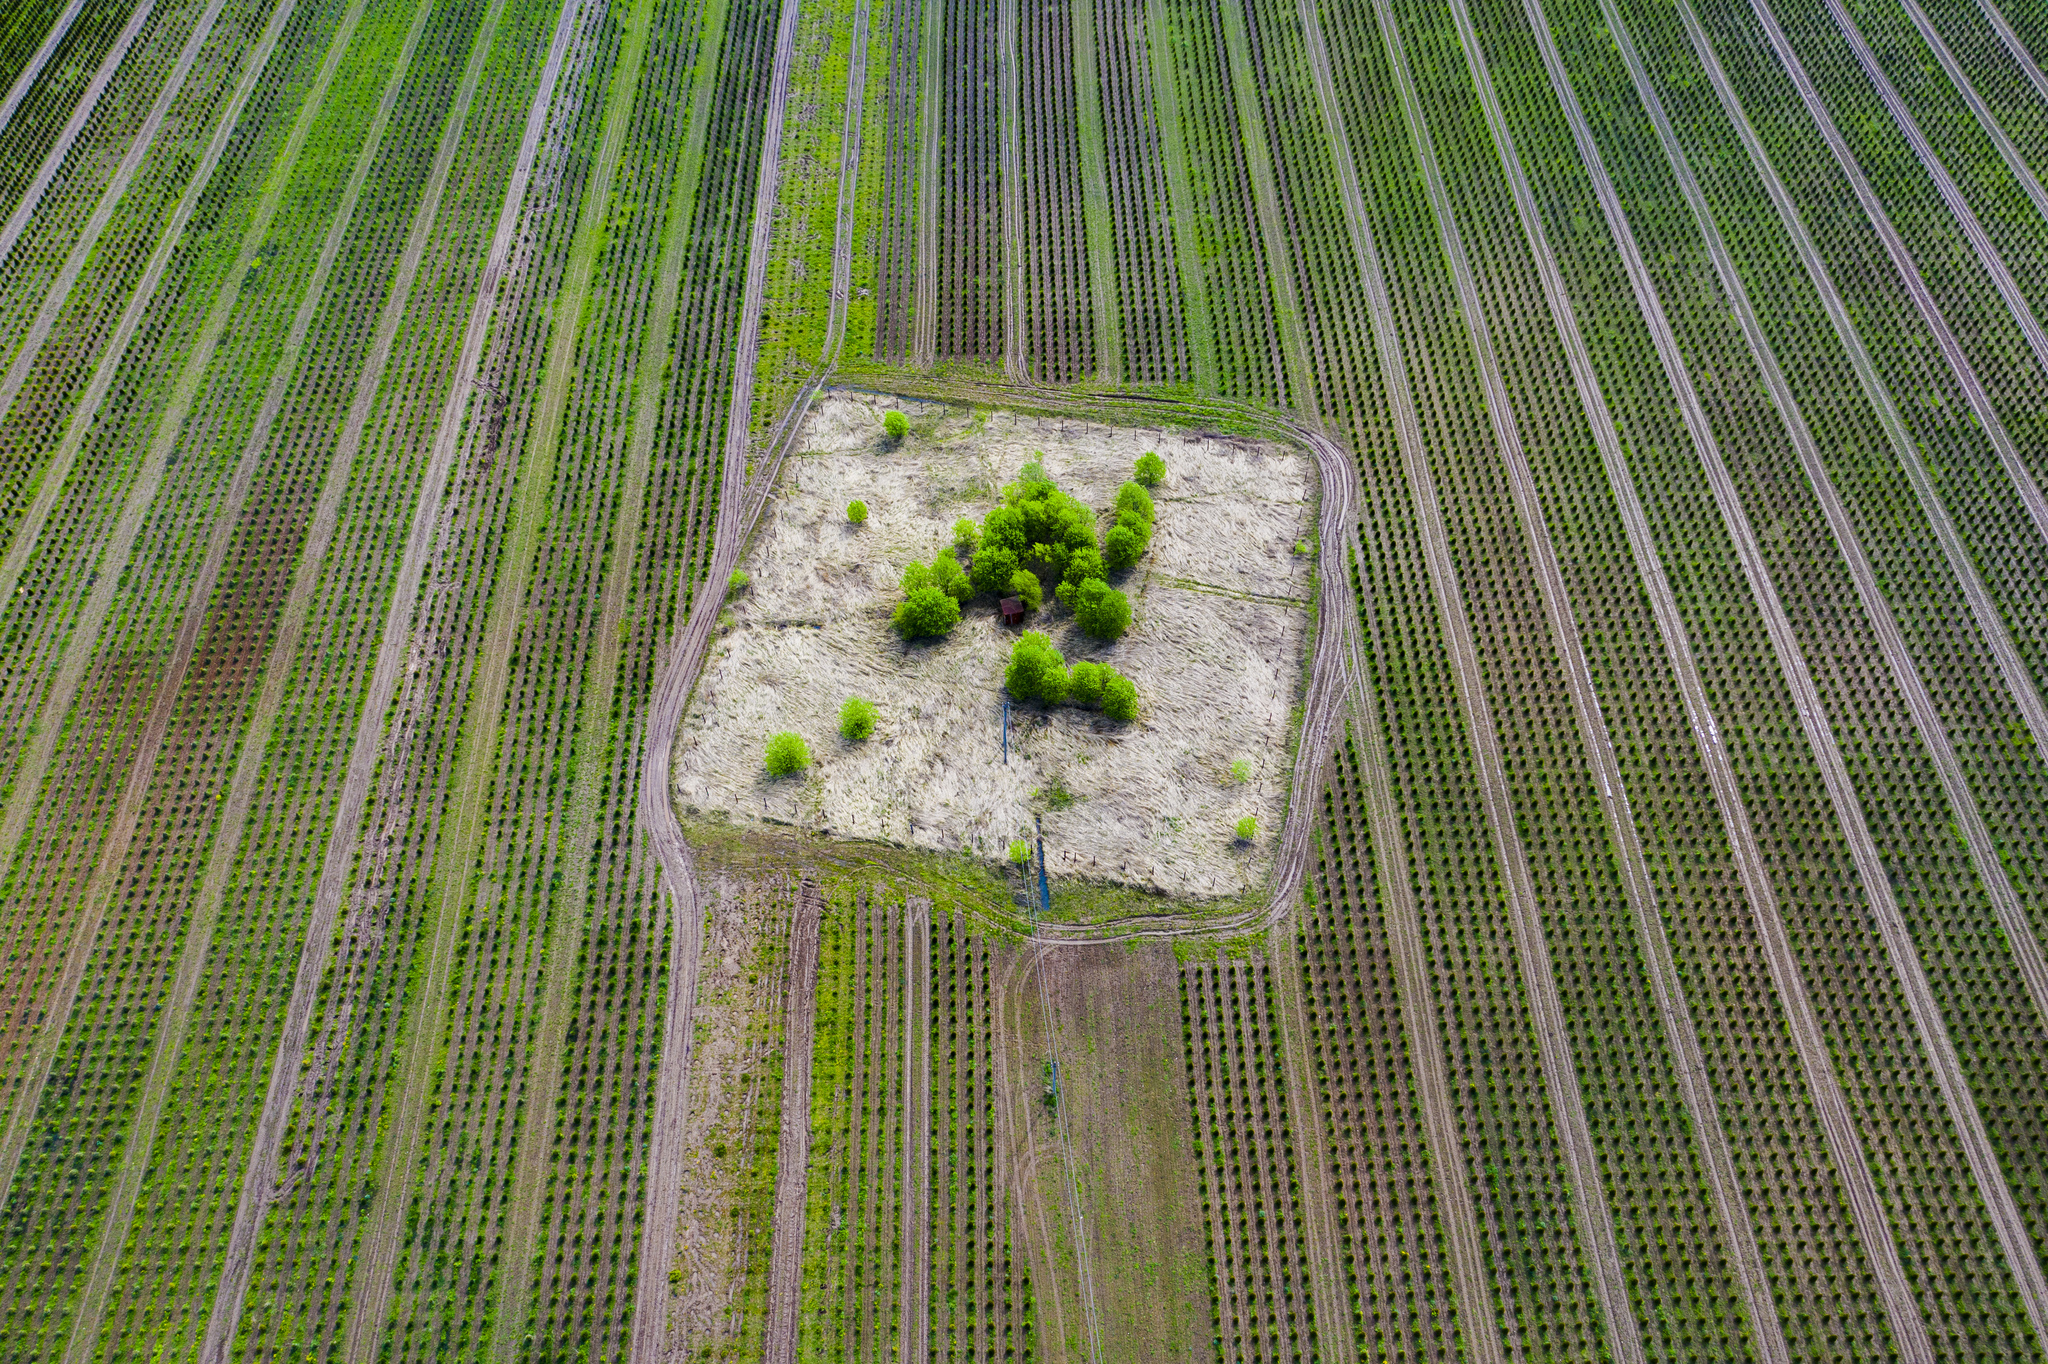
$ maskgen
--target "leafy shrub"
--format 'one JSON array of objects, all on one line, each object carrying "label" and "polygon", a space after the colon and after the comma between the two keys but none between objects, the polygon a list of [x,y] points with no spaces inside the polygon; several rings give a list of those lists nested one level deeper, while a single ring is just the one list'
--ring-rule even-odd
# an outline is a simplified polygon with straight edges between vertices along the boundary
[{"label": "leafy shrub", "polygon": [[1030,859],[1030,846],[1025,840],[1019,839],[1011,842],[1008,849],[1008,857],[1013,864],[1022,865]]},{"label": "leafy shrub", "polygon": [[1039,701],[1047,705],[1056,705],[1066,698],[1069,686],[1069,675],[1063,657],[1052,647],[1048,636],[1038,631],[1026,631],[1014,646],[1005,674],[1005,689],[1014,699]]},{"label": "leafy shrub", "polygon": [[[961,615],[959,602],[940,587],[925,585],[908,594],[892,615],[892,625],[905,640],[945,636],[958,624]],[[913,565],[915,569],[923,570],[923,565]]]},{"label": "leafy shrub", "polygon": [[951,597],[958,603],[965,604],[974,594],[974,589],[958,561],[950,552],[942,551],[930,565],[930,584]]},{"label": "leafy shrub", "polygon": [[737,593],[746,589],[752,581],[750,576],[745,570],[735,568],[727,580],[730,592]]},{"label": "leafy shrub", "polygon": [[848,504],[846,515],[849,522],[856,525],[864,524],[868,517],[868,509],[864,501],[856,500]]},{"label": "leafy shrub", "polygon": [[1085,633],[1098,640],[1113,641],[1121,637],[1130,626],[1131,608],[1127,597],[1098,578],[1083,581],[1073,594],[1071,605],[1077,622]]},{"label": "leafy shrub", "polygon": [[1008,594],[1021,600],[1028,612],[1041,609],[1043,602],[1043,590],[1041,582],[1036,575],[1026,570],[1018,569],[1011,577]]},{"label": "leafy shrub", "polygon": [[842,737],[853,742],[863,741],[871,736],[875,728],[878,715],[876,707],[864,698],[856,696],[848,698],[842,706],[839,718],[839,731]]},{"label": "leafy shrub", "polygon": [[1136,687],[1128,678],[1111,670],[1105,682],[1100,707],[1105,716],[1116,721],[1127,723],[1135,719],[1137,714],[1138,698]]},{"label": "leafy shrub", "polygon": [[931,570],[923,563],[914,561],[906,566],[900,578],[900,589],[907,596],[935,585],[932,579]]},{"label": "leafy shrub", "polygon": [[970,555],[974,552],[981,536],[980,528],[969,518],[961,518],[955,522],[953,529],[955,549]]},{"label": "leafy shrub", "polygon": [[1230,769],[1230,775],[1233,781],[1238,784],[1244,784],[1249,780],[1251,773],[1251,765],[1248,759],[1240,758],[1232,762]]},{"label": "leafy shrub", "polygon": [[1106,533],[1103,540],[1102,557],[1106,567],[1111,570],[1120,571],[1132,567],[1148,546],[1145,537],[1120,522]]},{"label": "leafy shrub", "polygon": [[1157,485],[1164,477],[1166,470],[1164,463],[1155,452],[1146,452],[1135,462],[1134,473],[1135,480],[1148,487]]},{"label": "leafy shrub", "polygon": [[1148,526],[1156,520],[1154,500],[1144,487],[1135,482],[1126,482],[1120,486],[1115,503],[1119,522],[1127,515],[1135,514]]},{"label": "leafy shrub", "polygon": [[771,777],[782,778],[802,771],[810,765],[811,755],[803,737],[794,732],[784,731],[771,736],[765,745],[764,756],[766,768]]},{"label": "leafy shrub", "polygon": [[971,574],[971,582],[976,591],[999,596],[1011,590],[1012,581],[1021,568],[1017,554],[1007,548],[993,547],[986,541],[974,558]]},{"label": "leafy shrub", "polygon": [[1092,708],[1100,705],[1108,677],[1115,675],[1114,670],[1104,665],[1088,661],[1081,661],[1073,664],[1070,670],[1068,699],[1075,704]]},{"label": "leafy shrub", "polygon": [[900,410],[891,410],[884,415],[883,422],[885,433],[891,440],[900,441],[908,434],[909,426],[907,417]]},{"label": "leafy shrub", "polygon": [[1012,507],[1000,506],[987,513],[982,526],[982,550],[999,549],[1021,557],[1030,543],[1025,532],[1022,514]]},{"label": "leafy shrub", "polygon": [[1257,822],[1254,816],[1245,816],[1236,823],[1235,830],[1236,836],[1239,841],[1247,843],[1254,841],[1257,833]]},{"label": "leafy shrub", "polygon": [[1069,553],[1062,577],[1063,584],[1078,588],[1079,584],[1087,579],[1104,577],[1107,570],[1103,555],[1093,547],[1080,547]]}]

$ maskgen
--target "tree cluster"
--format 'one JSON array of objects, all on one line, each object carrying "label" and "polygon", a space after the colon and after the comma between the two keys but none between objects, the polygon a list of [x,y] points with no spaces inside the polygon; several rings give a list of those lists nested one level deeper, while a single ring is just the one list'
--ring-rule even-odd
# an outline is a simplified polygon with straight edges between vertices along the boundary
[{"label": "tree cluster", "polygon": [[1110,666],[1082,660],[1070,668],[1042,631],[1026,631],[1015,644],[1005,674],[1005,688],[1014,699],[1037,701],[1048,706],[1068,703],[1101,710],[1109,718],[1125,722],[1136,718],[1137,694],[1134,684]]}]

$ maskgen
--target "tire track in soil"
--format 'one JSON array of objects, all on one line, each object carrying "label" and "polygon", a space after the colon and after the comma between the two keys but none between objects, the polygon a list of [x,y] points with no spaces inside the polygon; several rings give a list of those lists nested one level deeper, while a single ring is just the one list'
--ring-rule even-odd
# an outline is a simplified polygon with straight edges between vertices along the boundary
[{"label": "tire track in soil", "polygon": [[806,877],[797,889],[791,946],[787,1015],[784,1034],[785,1063],[767,1302],[768,1317],[764,1350],[764,1364],[797,1364],[810,1141],[813,1059],[820,934],[823,904],[816,882]]},{"label": "tire track in soil", "polygon": [[[1955,224],[1968,240],[1981,266],[1986,271],[2044,371],[2048,371],[2048,336],[1997,249],[1959,187],[1927,139],[1852,18],[1837,0],[1824,0],[1829,13],[1892,120],[1935,185]],[[1752,0],[1761,9],[1765,0]]]},{"label": "tire track in soil", "polygon": [[[0,266],[5,264],[45,193],[58,174],[80,132],[96,110],[98,102],[119,69],[130,46],[154,10],[155,0],[141,0],[104,56],[93,77],[41,162],[36,176],[23,191],[15,210],[0,231]],[[0,130],[5,128],[38,69],[84,2],[75,0],[59,29],[53,32],[48,45],[38,55],[0,111]]]},{"label": "tire track in soil", "polygon": [[[72,707],[161,482],[184,414],[175,410],[181,397],[188,409],[209,356],[194,348],[198,377],[188,372],[171,406],[178,422],[165,421],[147,453],[111,533],[94,560],[101,565],[76,623],[68,631],[62,657],[27,738],[0,824],[0,876],[11,871]],[[86,394],[53,461],[67,474],[120,368],[120,362],[186,226],[201,199],[296,1],[281,0],[246,60],[241,77],[113,339],[100,356]],[[117,851],[124,854],[153,770],[153,762],[134,765],[116,810],[115,822],[86,888],[87,907],[74,931],[64,967],[43,1010],[45,1017],[17,1092],[24,1100],[38,1094],[54,1057],[62,1028],[47,1026],[50,1016],[67,1017],[97,935],[97,918],[120,870]],[[34,1111],[17,1100],[0,1143],[0,1190],[9,1185],[27,1138]],[[14,577],[0,570],[0,603],[11,599],[19,569],[33,550],[41,525],[21,525],[8,560]],[[142,738],[144,754],[162,742],[176,696],[159,693]],[[188,610],[177,648],[190,655],[204,610],[204,598]],[[209,322],[215,337],[240,293],[224,291]],[[47,512],[60,492],[54,467],[36,504]],[[273,183],[267,206],[274,214],[285,184]],[[261,237],[243,243],[245,271]],[[302,141],[311,121],[303,119],[295,132]]]},{"label": "tire track in soil", "polygon": [[[2032,475],[1899,234],[1767,3],[1752,0],[1752,8],[1778,61],[1791,80],[1808,115],[1814,123],[1852,189],[1866,218],[1877,232],[1899,278],[1965,394],[1973,415],[1991,440],[2002,465],[2039,533],[2048,540],[2048,501]],[[1689,2],[1680,6],[1681,14],[1690,16],[1689,32],[1700,27]],[[1707,40],[1695,37],[1695,47]]]},{"label": "tire track in soil", "polygon": [[[1668,652],[1677,666],[1692,721],[1766,948],[1766,953],[1852,1215],[1876,1278],[1894,1343],[1906,1360],[1931,1364],[1934,1352],[1830,1056],[1830,1051],[1785,931],[1781,912],[1691,651],[1678,646],[1688,637],[1660,565],[1653,578],[1646,565],[1661,562],[1604,404],[1596,430],[1645,584],[1652,585]],[[1865,890],[1931,1060],[1947,1039],[1916,958],[1905,967],[1898,947],[1911,947],[1880,865],[1872,882],[1877,855],[1800,650],[1771,584],[1648,269],[1541,11],[1540,0],[1524,0],[1545,66],[1631,282],[1632,288],[1773,644],[1773,649],[1865,885]]]},{"label": "tire track in soil", "polygon": [[[1778,1317],[1685,992],[1674,958],[1626,789],[1531,468],[1517,431],[1509,396],[1492,348],[1473,276],[1432,155],[1428,181],[1487,391],[1487,406],[1534,561],[1557,656],[1567,678],[1582,746],[1600,789],[1600,803],[1617,851],[1623,885],[1635,919],[1638,940],[1714,1210],[1759,1358],[1767,1364],[1789,1364],[1791,1352]],[[1471,76],[1527,236],[1540,218],[1465,0],[1448,0]],[[1543,276],[1552,317],[1572,311],[1561,283]],[[1599,402],[1598,388],[1582,396]]]},{"label": "tire track in soil", "polygon": [[[145,116],[81,233],[46,291],[44,300],[22,337],[0,384],[0,419],[11,410],[61,310],[137,172],[227,1],[211,0],[179,54],[165,84]],[[58,490],[54,486],[68,476],[68,467],[52,465],[41,475],[46,496],[38,498],[14,534],[4,566],[0,566],[0,605],[10,599],[20,570],[16,552],[25,557],[22,532],[32,525],[38,530]],[[16,240],[0,234],[0,264],[6,260]],[[174,219],[174,228],[166,230],[165,241],[174,243],[183,222]],[[167,256],[167,247],[160,244],[157,254]]]},{"label": "tire track in soil", "polygon": [[[0,107],[0,132],[4,132],[22,102],[57,48],[63,42],[87,0],[70,0],[69,4],[50,29],[41,44],[22,69]],[[89,91],[85,99],[89,102],[96,97]]]},{"label": "tire track in soil", "polygon": [[[1589,1127],[1568,1038],[1562,1002],[1551,966],[1542,913],[1516,824],[1493,714],[1476,648],[1461,605],[1463,597],[1428,458],[1411,412],[1400,422],[1402,453],[1435,597],[1478,770],[1482,794],[1503,876],[1506,901],[1557,1131],[1567,1161],[1578,1226],[1604,1317],[1609,1350],[1621,1364],[1644,1364],[1646,1356],[1632,1306],[1598,1156]],[[1383,42],[1399,90],[1401,107],[1432,201],[1448,201],[1399,32],[1387,0],[1373,0]]]},{"label": "tire track in soil", "polygon": [[[190,916],[169,999],[163,1007],[157,1045],[139,1097],[115,1187],[74,1323],[66,1364],[82,1364],[93,1348],[155,1143],[162,1108],[189,1029],[189,1017],[247,815],[303,623],[314,571],[324,558],[352,458],[331,464],[274,643],[198,896]],[[420,0],[303,295],[256,420],[248,434],[229,507],[224,508],[206,564],[193,591],[185,629],[161,687],[159,705],[178,691],[193,655],[199,629],[193,615],[207,606],[260,451],[266,448],[297,370],[297,363],[397,101],[435,0]],[[136,767],[153,766],[154,759],[138,756]],[[153,742],[160,745],[163,732],[152,724]],[[227,276],[239,281],[246,264]]]},{"label": "tire track in soil", "polygon": [[1037,1280],[1050,1298],[1051,1333],[1040,1332],[1041,1351],[1055,1342],[1064,1362],[1067,1337],[1065,1312],[1051,1232],[1038,1182],[1039,1148],[1029,1137],[1029,1105],[1019,1117],[1018,1094],[1030,1071],[1025,1058],[1021,1019],[1024,1008],[1017,999],[1026,978],[1035,972],[1043,949],[1026,945],[1013,952],[996,987],[996,1031],[1008,1043],[996,1049],[998,1080],[1002,1097],[1000,1114],[1006,1135],[1004,1145],[1009,1157],[1008,1182],[1015,1199],[1020,1228],[1027,1243],[1023,1252],[1030,1257],[1028,1212],[1035,1214],[1039,1248]]},{"label": "tire track in soil", "polygon": [[[1658,135],[1765,385],[1854,582],[1861,605],[1943,787],[1955,823],[1962,834],[2037,1013],[2048,1021],[2048,963],[1980,812],[1937,707],[1908,650],[1865,550],[1830,478],[1800,406],[1755,313],[1745,285],[1613,1],[1600,0],[1604,18]],[[1977,1182],[2039,1339],[2048,1348],[2048,1285],[2028,1231],[1960,1070],[1943,1076],[1943,1088]],[[1902,916],[1898,918],[1901,952],[1915,951]],[[1728,499],[1739,508],[1731,482]],[[1945,1029],[1937,1011],[1933,1022]]]},{"label": "tire track in soil", "polygon": [[1900,0],[1913,25],[1948,77],[1951,84],[1967,103],[1985,135],[1995,144],[2008,169],[2019,183],[2044,221],[2048,223],[2048,192],[1986,105],[1956,58],[1917,0]]},{"label": "tire track in soil", "polygon": [[1794,245],[1903,470],[1927,519],[2032,737],[2039,757],[2048,758],[2048,711],[2017,648],[1921,458],[1919,450],[1876,366],[1817,246],[1735,94],[1688,0],[1678,0],[1676,8],[1725,114],[1742,141],[1752,167],[1769,192],[1780,221]]},{"label": "tire track in soil", "polygon": [[[460,429],[498,293],[516,238],[521,209],[578,6],[564,4],[541,75],[479,283],[390,599],[376,663],[358,722],[277,1053],[199,1358],[206,1364],[226,1364],[251,1274],[285,1129],[293,1106],[313,1011],[331,947],[334,920],[346,892],[370,781],[378,764],[385,717],[411,647],[409,624],[432,542],[440,503],[460,441]],[[329,539],[349,461],[341,455],[360,446],[461,137],[506,0],[493,0],[471,52],[456,110],[452,111],[372,353],[364,368],[323,497],[321,525]],[[301,555],[301,579],[293,586],[300,629],[319,561]],[[245,747],[244,764],[260,764],[261,754]],[[274,705],[265,724],[275,724]]]}]

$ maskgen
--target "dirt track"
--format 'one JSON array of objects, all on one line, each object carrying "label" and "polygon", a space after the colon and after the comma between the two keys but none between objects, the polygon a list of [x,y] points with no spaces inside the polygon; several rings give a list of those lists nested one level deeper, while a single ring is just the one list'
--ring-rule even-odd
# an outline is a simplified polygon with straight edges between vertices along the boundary
[{"label": "dirt track", "polygon": [[[67,7],[51,26],[40,45],[20,70],[4,101],[0,103],[0,131],[4,131],[46,64],[67,35],[76,19],[85,6],[86,0],[69,0]],[[81,103],[91,103],[97,96],[89,90]],[[147,9],[149,4],[143,3],[138,9]],[[122,46],[117,38],[115,48]]]}]

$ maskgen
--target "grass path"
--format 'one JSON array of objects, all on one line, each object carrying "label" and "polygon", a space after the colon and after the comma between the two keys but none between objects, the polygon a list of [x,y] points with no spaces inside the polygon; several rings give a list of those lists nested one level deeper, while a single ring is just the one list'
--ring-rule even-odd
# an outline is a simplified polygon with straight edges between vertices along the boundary
[{"label": "grass path", "polygon": [[21,70],[0,106],[0,131],[4,131],[51,57],[67,35],[88,0],[70,0],[64,11],[58,16],[41,43]]},{"label": "grass path", "polygon": [[[332,926],[346,893],[371,778],[379,760],[384,721],[411,647],[410,623],[436,523],[501,281],[510,260],[522,206],[576,13],[575,4],[564,4],[529,112],[523,138],[488,252],[389,602],[379,652],[357,724],[282,1032],[199,1358],[207,1364],[226,1364],[254,1265],[286,1124],[291,1113],[318,992],[332,944]],[[336,453],[315,534],[330,538],[349,463],[342,455],[359,448],[434,222],[466,117],[507,0],[494,0],[474,45],[399,272],[404,288],[394,286]],[[303,554],[286,625],[301,630],[318,562]],[[273,700],[267,685],[261,725],[274,726],[280,694]],[[245,746],[241,763],[260,767],[260,754]]]},{"label": "grass path", "polygon": [[[345,1355],[350,1364],[366,1364],[377,1356],[395,1288],[395,1270],[414,1185],[454,967],[456,931],[466,911],[490,802],[498,787],[501,717],[541,531],[554,495],[554,474],[588,299],[612,206],[612,187],[630,129],[652,22],[654,0],[636,0],[625,27],[603,117],[601,143],[585,186],[566,269],[550,310],[554,320],[536,414],[519,464],[512,520],[497,565],[476,679],[467,702],[451,789],[450,815],[435,846],[424,937],[430,945],[419,985],[410,1000],[397,1074],[401,1088],[378,1164],[381,1175],[367,1213]],[[459,438],[459,418],[454,430],[444,429],[443,438]]]},{"label": "grass path", "polygon": [[[303,624],[314,572],[324,557],[353,458],[332,462],[285,609],[209,860],[187,927],[169,998],[162,1010],[157,1043],[140,1093],[109,1205],[73,1325],[66,1364],[84,1364],[98,1344],[105,1308],[131,1227],[135,1205],[151,1162],[164,1103],[190,1027],[190,1015],[235,857]],[[193,596],[194,607],[203,611],[208,602],[258,454],[265,448],[280,413],[331,270],[343,244],[434,1],[420,0],[312,273],[257,418],[247,438],[231,499],[233,510],[224,509]],[[175,695],[190,662],[197,634],[189,609],[188,621],[159,694]],[[152,724],[151,735],[160,744],[161,729]]]},{"label": "grass path", "polygon": [[[99,100],[121,66],[130,46],[153,12],[155,0],[140,0],[107,52],[71,114],[46,153],[35,177],[31,180],[4,226],[0,226],[0,265],[8,259],[44,195],[62,167],[76,139],[97,108]],[[33,65],[0,112],[0,129],[5,127],[34,73]],[[75,14],[84,0],[75,0],[65,22]],[[47,51],[37,53],[37,61],[47,60]],[[53,30],[52,44],[61,36]]]},{"label": "grass path", "polygon": [[[2039,1016],[2048,1021],[2048,961],[1979,809],[1939,708],[1915,665],[1866,551],[1829,475],[1802,410],[1758,318],[1744,282],[1613,1],[1601,0],[1603,16],[1654,127],[1762,378],[1853,581],[1864,612],[1944,790],[1954,820],[1997,915],[2015,963]],[[1930,1042],[1929,1049],[1964,1150],[2039,1340],[2048,1349],[2048,1281],[1964,1076]],[[1890,902],[1899,938],[1892,948],[1924,982],[1924,970],[1887,886],[1871,900]],[[1741,518],[1742,539],[1751,534],[1730,482],[1724,508]],[[1727,472],[1709,466],[1718,493]],[[1783,607],[1773,597],[1770,608],[1782,614]]]},{"label": "grass path", "polygon": [[[175,443],[176,429],[167,425],[152,442],[111,533],[96,555],[99,568],[79,617],[69,630],[62,656],[26,743],[0,822],[0,873],[10,869],[37,804],[67,716],[87,671]],[[53,459],[66,475],[113,383],[122,358],[229,141],[296,1],[280,0],[267,27],[244,61],[241,78],[115,333],[101,353],[87,391]],[[88,905],[73,935],[66,962],[42,1013],[57,1025],[40,1029],[0,1143],[0,1190],[10,1184],[33,1118],[33,1100],[41,1089],[97,934],[97,917],[119,871],[118,858],[109,866],[108,853],[117,847],[124,853],[154,766],[138,763],[132,770],[111,832],[88,885]],[[40,521],[20,526],[5,569],[0,569],[0,601],[8,601],[42,526]],[[143,744],[160,743],[174,697],[159,697]],[[61,480],[52,467],[36,505],[46,510],[56,502]],[[274,214],[284,189],[284,178],[274,178],[266,198],[267,211]],[[215,311],[230,307],[239,294],[226,287]],[[243,242],[251,258],[260,238]],[[188,403],[198,384],[194,379],[184,392]],[[294,132],[302,143],[307,119]]]}]

